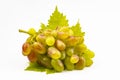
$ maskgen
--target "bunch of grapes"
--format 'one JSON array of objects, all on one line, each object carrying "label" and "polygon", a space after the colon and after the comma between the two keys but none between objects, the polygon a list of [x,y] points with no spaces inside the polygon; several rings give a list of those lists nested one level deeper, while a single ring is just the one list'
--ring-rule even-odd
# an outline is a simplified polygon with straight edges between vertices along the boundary
[{"label": "bunch of grapes", "polygon": [[73,30],[69,27],[65,27],[67,26],[63,27],[58,27],[55,29],[40,29],[37,33],[34,28],[31,28],[27,31],[21,30],[20,28],[19,32],[21,32],[26,33],[30,35],[25,42],[22,47],[22,53],[23,55],[28,57],[28,59],[31,63],[35,63],[39,64],[39,65],[49,69],[52,69],[58,72],[62,72],[64,70],[81,70],[92,65],[93,63],[92,59],[94,56],[94,52],[88,49],[84,43],[84,37],[82,36],[74,36],[74,34]]}]

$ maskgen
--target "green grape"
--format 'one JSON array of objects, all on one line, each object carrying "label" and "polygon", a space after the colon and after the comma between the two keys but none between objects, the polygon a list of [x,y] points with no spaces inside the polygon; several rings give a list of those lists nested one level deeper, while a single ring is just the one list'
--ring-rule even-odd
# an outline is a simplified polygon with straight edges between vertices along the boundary
[{"label": "green grape", "polygon": [[70,61],[72,63],[77,63],[79,60],[79,56],[78,56],[74,54],[74,55],[71,56]]},{"label": "green grape", "polygon": [[70,62],[70,57],[66,57],[64,61],[64,64],[67,70],[73,70],[74,68],[74,64]]},{"label": "green grape", "polygon": [[32,48],[36,53],[41,54],[45,54],[46,53],[46,49],[42,44],[38,42],[34,42],[32,46]]},{"label": "green grape", "polygon": [[59,50],[58,50],[54,47],[49,47],[48,50],[48,54],[51,58],[55,59],[59,59],[61,56],[61,54]]},{"label": "green grape", "polygon": [[28,31],[28,33],[32,35],[36,34],[36,30],[34,28],[30,28]]},{"label": "green grape", "polygon": [[27,42],[25,42],[22,46],[22,54],[25,56],[29,55],[31,51],[31,45]]},{"label": "green grape", "polygon": [[53,46],[55,42],[55,38],[52,36],[50,36],[46,38],[46,44],[49,46]]},{"label": "green grape", "polygon": [[74,53],[74,49],[72,48],[68,48],[66,49],[66,53],[68,56],[72,56]]},{"label": "green grape", "polygon": [[59,49],[61,51],[65,50],[66,46],[64,42],[60,40],[56,40],[56,45],[57,49]]},{"label": "green grape", "polygon": [[69,33],[67,32],[58,32],[57,35],[58,38],[63,40],[69,37]]},{"label": "green grape", "polygon": [[31,51],[31,53],[27,56],[29,61],[32,62],[36,62],[37,61],[37,57],[35,53],[36,52]]},{"label": "green grape", "polygon": [[84,53],[82,52],[86,51],[87,48],[85,44],[80,44],[76,46],[75,45],[74,51],[80,53]]},{"label": "green grape", "polygon": [[61,60],[55,59],[57,60],[53,59],[51,60],[51,64],[56,71],[61,72],[64,70],[64,66]]},{"label": "green grape", "polygon": [[86,65],[85,63],[86,67],[92,66],[91,65],[93,64],[93,60],[89,58],[84,59],[86,60]]},{"label": "green grape", "polygon": [[79,60],[75,65],[75,69],[80,70],[82,70],[85,66],[85,62],[86,64],[84,57],[80,57]]},{"label": "green grape", "polygon": [[89,58],[93,58],[95,56],[94,52],[88,49],[85,51],[85,54],[89,56]]},{"label": "green grape", "polygon": [[60,59],[63,60],[65,59],[66,55],[65,51],[61,51],[61,55]]},{"label": "green grape", "polygon": [[37,55],[38,59],[38,63],[43,66],[47,68],[52,68],[51,61],[51,60],[48,56],[44,55],[37,54],[39,55]]}]

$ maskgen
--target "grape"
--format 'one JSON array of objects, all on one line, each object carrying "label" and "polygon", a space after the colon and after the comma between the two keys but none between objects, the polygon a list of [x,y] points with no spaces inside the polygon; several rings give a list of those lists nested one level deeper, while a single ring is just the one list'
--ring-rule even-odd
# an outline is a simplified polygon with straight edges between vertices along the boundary
[{"label": "grape", "polygon": [[51,64],[56,71],[60,72],[64,70],[64,66],[61,60],[55,59],[57,60],[53,59],[51,60]]},{"label": "grape", "polygon": [[93,64],[93,60],[89,58],[84,59],[86,60],[86,65],[85,63],[86,67],[92,66],[91,65]]},{"label": "grape", "polygon": [[74,53],[74,49],[72,48],[68,48],[66,49],[66,53],[68,56],[72,56]]},{"label": "grape", "polygon": [[71,36],[66,40],[66,45],[69,47],[77,45],[79,42],[79,37]]},{"label": "grape", "polygon": [[75,69],[80,70],[82,70],[85,66],[85,61],[84,57],[80,57],[79,60],[75,65]]},{"label": "grape", "polygon": [[34,28],[30,28],[28,31],[29,34],[34,35],[36,32]]},{"label": "grape", "polygon": [[82,53],[87,50],[87,48],[85,44],[80,44],[76,46],[75,45],[74,51],[80,53]]},{"label": "grape", "polygon": [[47,68],[52,68],[51,61],[51,59],[45,55],[39,55],[41,54],[37,55],[38,59],[38,63],[43,66]]},{"label": "grape", "polygon": [[45,43],[46,36],[43,34],[38,34],[36,37],[36,41],[38,42]]},{"label": "grape", "polygon": [[75,55],[72,55],[70,59],[70,62],[73,63],[77,63],[79,60],[79,56]]},{"label": "grape", "polygon": [[58,32],[57,35],[58,38],[63,40],[69,37],[69,33],[65,32]]},{"label": "grape", "polygon": [[44,30],[43,34],[46,36],[50,36],[52,31],[51,29],[46,29],[48,30]]},{"label": "grape", "polygon": [[67,70],[73,70],[74,68],[74,64],[70,62],[70,57],[66,57],[64,61],[64,64]]},{"label": "grape", "polygon": [[49,46],[53,46],[55,42],[55,38],[52,36],[50,36],[46,38],[46,44]]},{"label": "grape", "polygon": [[95,56],[94,52],[88,49],[88,50],[85,51],[85,54],[89,56],[89,58],[93,58]]},{"label": "grape", "polygon": [[32,46],[33,50],[37,53],[40,54],[45,54],[46,53],[46,49],[42,44],[38,42],[34,42]]},{"label": "grape", "polygon": [[63,60],[65,59],[66,55],[65,51],[61,51],[61,55],[60,59]]},{"label": "grape", "polygon": [[27,42],[25,42],[22,46],[22,54],[25,56],[29,55],[31,51],[31,45]]},{"label": "grape", "polygon": [[59,59],[61,56],[60,50],[59,52],[55,47],[49,47],[48,50],[48,54],[51,58],[55,59]]},{"label": "grape", "polygon": [[56,40],[56,45],[57,49],[59,49],[61,51],[65,50],[66,46],[64,42],[60,40]]},{"label": "grape", "polygon": [[36,52],[31,51],[31,53],[27,56],[29,61],[32,62],[36,62],[37,61],[37,57],[35,53]]}]

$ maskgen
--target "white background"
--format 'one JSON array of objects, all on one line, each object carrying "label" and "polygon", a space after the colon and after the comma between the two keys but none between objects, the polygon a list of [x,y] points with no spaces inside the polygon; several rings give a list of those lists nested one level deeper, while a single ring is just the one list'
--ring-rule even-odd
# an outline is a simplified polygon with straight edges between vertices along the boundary
[{"label": "white background", "polygon": [[[120,80],[120,28],[120,4],[119,0],[0,0],[0,80]],[[24,57],[21,53],[21,47],[23,43],[28,36],[29,35],[22,34],[18,32],[18,29],[24,29],[26,30],[30,28],[30,27],[34,27],[36,30],[39,29],[40,23],[42,22],[46,24],[49,17],[54,10],[54,9],[57,4],[59,11],[64,13],[67,17],[68,20],[69,18],[69,24],[72,25],[76,24],[77,21],[80,20],[81,26],[83,31],[86,32],[85,38],[85,42],[88,47],[95,52],[94,64],[92,66],[81,71],[76,71],[66,72],[54,74],[46,75],[45,73],[24,71],[24,68],[28,65],[28,61],[26,57]]]}]

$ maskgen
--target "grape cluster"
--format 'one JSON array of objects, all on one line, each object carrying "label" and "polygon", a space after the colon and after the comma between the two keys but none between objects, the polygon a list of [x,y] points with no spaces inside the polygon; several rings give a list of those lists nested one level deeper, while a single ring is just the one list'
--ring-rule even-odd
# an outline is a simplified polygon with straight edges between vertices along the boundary
[{"label": "grape cluster", "polygon": [[49,69],[53,69],[58,72],[62,72],[64,70],[72,70],[76,69],[77,70],[81,70],[92,65],[93,63],[92,59],[94,56],[94,52],[88,49],[84,43],[84,37],[82,36],[75,36],[73,30],[69,27],[57,27],[57,28],[53,30],[49,29],[40,29],[37,33],[34,28],[30,28],[28,31],[20,30],[19,31],[19,32],[23,32],[28,34],[30,35],[25,42],[22,47],[22,53],[23,55],[28,57],[28,60],[32,63],[37,62],[35,63],[39,64],[39,65]]}]

